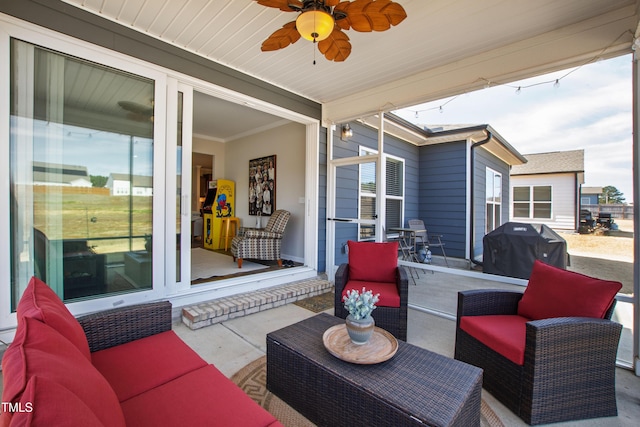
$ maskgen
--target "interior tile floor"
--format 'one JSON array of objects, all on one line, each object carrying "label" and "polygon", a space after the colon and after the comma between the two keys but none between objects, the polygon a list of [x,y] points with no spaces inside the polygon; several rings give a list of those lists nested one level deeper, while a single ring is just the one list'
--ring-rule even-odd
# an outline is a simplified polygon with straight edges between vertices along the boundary
[{"label": "interior tile floor", "polygon": [[[230,377],[245,365],[266,354],[266,334],[270,332],[315,315],[315,313],[293,304],[288,304],[277,308],[230,320],[194,331],[181,323],[175,323],[174,331],[204,358]],[[415,310],[410,308],[409,315],[408,342],[450,357],[453,355],[454,345],[455,325],[454,321]],[[596,426],[600,427],[619,426],[637,426],[640,419],[640,379],[628,370],[617,368],[617,397],[619,416],[614,417],[555,424],[565,426]],[[504,407],[489,394],[483,390],[483,396],[506,426],[526,426],[526,424]],[[328,313],[333,314],[331,309]]]}]

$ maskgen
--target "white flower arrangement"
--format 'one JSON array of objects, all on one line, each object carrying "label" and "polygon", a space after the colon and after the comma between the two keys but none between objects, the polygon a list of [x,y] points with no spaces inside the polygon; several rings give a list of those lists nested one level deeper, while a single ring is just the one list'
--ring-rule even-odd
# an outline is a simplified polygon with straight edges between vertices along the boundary
[{"label": "white flower arrangement", "polygon": [[361,294],[358,290],[348,290],[347,293],[343,298],[344,306],[354,320],[359,320],[368,317],[376,307],[376,304],[379,300],[379,294],[374,295],[372,291],[368,290],[367,292],[363,286]]}]

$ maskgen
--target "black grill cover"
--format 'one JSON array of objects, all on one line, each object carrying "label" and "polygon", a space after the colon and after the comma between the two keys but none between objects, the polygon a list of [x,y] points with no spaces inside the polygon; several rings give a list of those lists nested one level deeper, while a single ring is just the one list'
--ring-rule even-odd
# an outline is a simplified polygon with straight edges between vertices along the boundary
[{"label": "black grill cover", "polygon": [[566,241],[552,229],[545,225],[535,225],[523,223],[508,222],[483,237],[483,272],[486,273],[525,279],[529,278],[535,260],[539,260],[553,266],[566,269],[567,265],[567,252]]}]

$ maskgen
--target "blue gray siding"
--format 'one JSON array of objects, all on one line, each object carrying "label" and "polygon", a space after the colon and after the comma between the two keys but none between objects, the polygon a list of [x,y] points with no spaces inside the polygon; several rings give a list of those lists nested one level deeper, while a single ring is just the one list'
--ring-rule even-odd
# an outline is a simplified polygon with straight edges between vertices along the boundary
[{"label": "blue gray siding", "polygon": [[497,172],[502,174],[502,195],[501,218],[501,224],[508,222],[509,218],[510,197],[509,176],[509,166],[481,146],[475,149],[473,156],[475,164],[474,169],[474,186],[473,203],[474,211],[473,216],[474,230],[472,231],[473,241],[473,248],[472,259],[482,253],[483,238],[486,233],[486,171],[487,167]]},{"label": "blue gray siding", "polygon": [[419,186],[418,209],[417,217],[423,220],[429,233],[443,235],[447,256],[465,258],[466,234],[466,220],[467,164],[466,141],[441,144],[419,147]]},{"label": "blue gray siding", "polygon": [[319,168],[318,191],[318,249],[318,272],[326,272],[326,230],[327,182],[327,129],[321,126],[319,137]]}]

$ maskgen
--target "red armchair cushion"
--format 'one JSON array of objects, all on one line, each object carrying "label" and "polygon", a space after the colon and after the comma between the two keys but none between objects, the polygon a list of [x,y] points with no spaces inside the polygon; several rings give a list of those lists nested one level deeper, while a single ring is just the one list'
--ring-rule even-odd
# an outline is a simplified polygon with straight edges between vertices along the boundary
[{"label": "red armchair cushion", "polygon": [[172,330],[92,353],[93,364],[106,379],[114,390],[120,402],[170,381],[182,375],[207,365],[206,361],[181,340]]},{"label": "red armchair cushion", "polygon": [[354,280],[374,282],[396,282],[396,273],[398,262],[398,242],[363,242],[347,241],[349,252],[348,258],[349,268],[349,280]]},{"label": "red armchair cushion", "polygon": [[518,314],[533,320],[558,317],[582,317],[603,318],[616,295],[623,285],[619,282],[603,280],[568,271],[537,261],[535,261],[528,285],[518,306]]},{"label": "red armchair cushion", "polygon": [[76,347],[68,340],[46,324],[31,318],[24,318],[18,324],[15,339],[5,352],[2,362],[4,378],[3,402],[17,402],[25,389],[30,378],[36,376],[57,383],[78,397],[95,414],[97,419],[107,426],[125,426],[124,417],[115,393],[107,382]]},{"label": "red armchair cushion", "polygon": [[20,412],[15,412],[12,418],[10,427],[35,426],[82,427],[105,427],[87,405],[77,396],[64,387],[51,380],[37,376],[33,376],[29,380],[20,401],[23,409],[27,408],[28,403],[32,411],[24,410]]},{"label": "red armchair cushion", "polygon": [[251,427],[276,426],[280,425],[272,415],[248,398],[246,394],[212,365],[206,366],[123,402],[122,407],[128,425],[137,427],[178,426],[244,426]]},{"label": "red armchair cushion", "polygon": [[62,301],[48,285],[33,276],[26,289],[17,306],[17,314],[19,321],[23,317],[28,317],[36,319],[50,326],[75,345],[85,357],[89,360],[91,359],[89,347],[84,331],[81,326]]},{"label": "red armchair cushion", "polygon": [[395,281],[391,283],[385,283],[365,281],[349,280],[343,290],[342,297],[346,296],[348,290],[357,290],[358,292],[362,292],[363,287],[367,290],[371,290],[374,295],[379,293],[379,300],[376,306],[383,307],[400,307],[400,296]]},{"label": "red armchair cushion", "polygon": [[515,315],[488,315],[484,316],[463,316],[460,320],[460,328],[467,333],[485,345],[518,365],[524,365],[524,354],[526,339],[526,323],[531,320],[521,316]]}]

